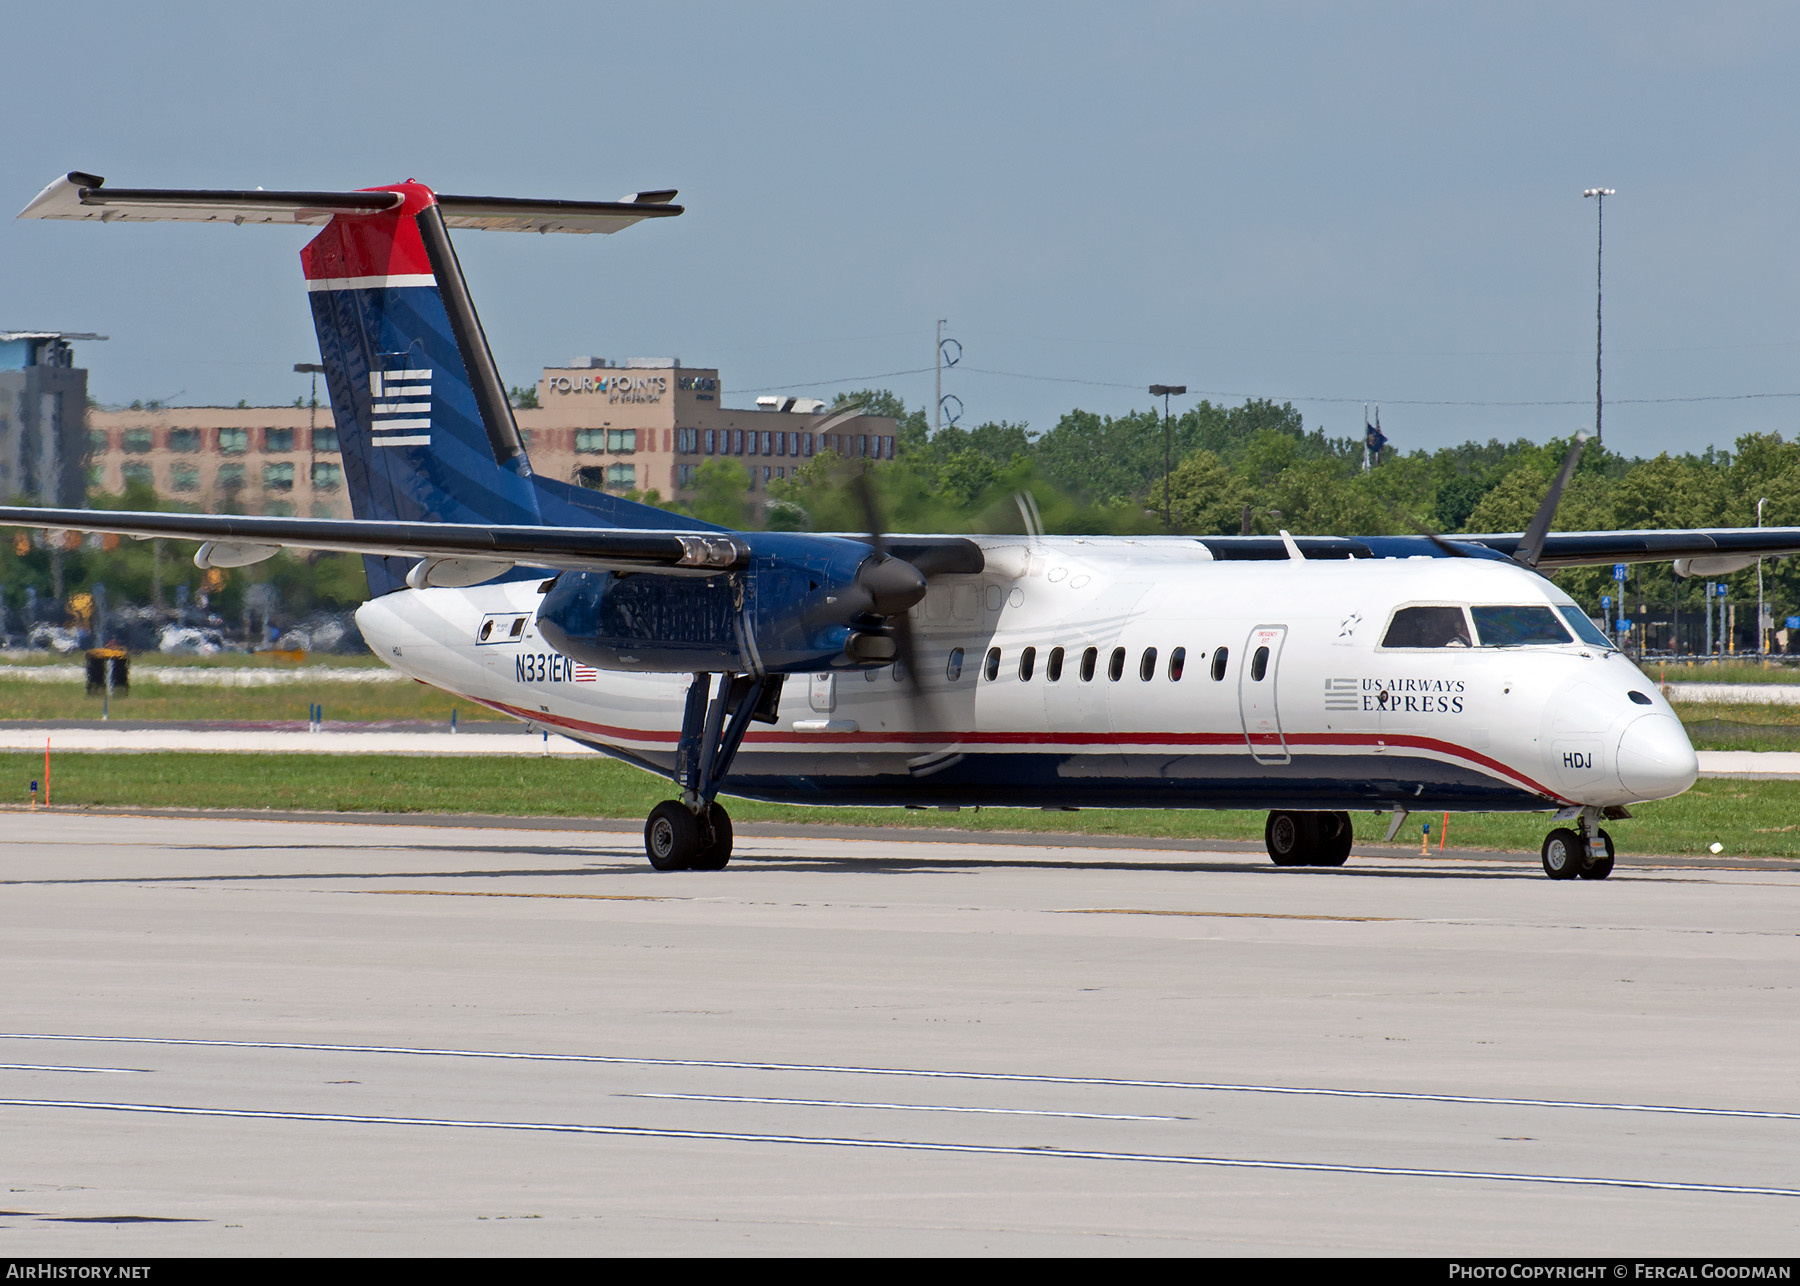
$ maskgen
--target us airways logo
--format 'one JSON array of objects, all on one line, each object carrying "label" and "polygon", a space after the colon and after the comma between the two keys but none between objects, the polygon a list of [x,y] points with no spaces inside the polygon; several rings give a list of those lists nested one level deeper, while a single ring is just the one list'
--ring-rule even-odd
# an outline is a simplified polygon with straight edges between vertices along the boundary
[{"label": "us airways logo", "polygon": [[427,368],[404,368],[370,372],[372,445],[382,447],[425,446],[430,444],[431,412],[431,370]]},{"label": "us airways logo", "polygon": [[[1341,685],[1334,689],[1328,688],[1328,708],[1347,708],[1329,705],[1333,697],[1342,700],[1347,691],[1353,691],[1361,704],[1349,707],[1379,713],[1462,714],[1465,710],[1465,680],[1411,679],[1404,678],[1384,679],[1365,678],[1361,680],[1328,680],[1328,684]],[[1357,684],[1355,689],[1348,689],[1349,684]]]}]

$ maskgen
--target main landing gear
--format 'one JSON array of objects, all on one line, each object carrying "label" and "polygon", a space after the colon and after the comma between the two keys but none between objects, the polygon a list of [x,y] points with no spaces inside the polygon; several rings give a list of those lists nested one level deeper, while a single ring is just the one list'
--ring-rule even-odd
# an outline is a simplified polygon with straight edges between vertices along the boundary
[{"label": "main landing gear", "polygon": [[784,676],[719,675],[716,693],[712,674],[697,673],[690,684],[673,777],[682,790],[681,799],[661,802],[651,812],[645,826],[645,847],[650,864],[657,870],[723,870],[731,855],[733,835],[729,814],[715,799],[752,720],[774,723]]},{"label": "main landing gear", "polygon": [[1559,880],[1578,878],[1598,880],[1607,878],[1613,871],[1615,860],[1614,844],[1608,832],[1597,826],[1601,810],[1584,807],[1576,819],[1576,829],[1558,828],[1550,831],[1541,849],[1542,867],[1549,878]]},{"label": "main landing gear", "polygon": [[1352,843],[1351,819],[1347,812],[1302,812],[1276,811],[1269,814],[1265,830],[1265,843],[1272,861],[1279,866],[1342,866],[1350,854]]}]

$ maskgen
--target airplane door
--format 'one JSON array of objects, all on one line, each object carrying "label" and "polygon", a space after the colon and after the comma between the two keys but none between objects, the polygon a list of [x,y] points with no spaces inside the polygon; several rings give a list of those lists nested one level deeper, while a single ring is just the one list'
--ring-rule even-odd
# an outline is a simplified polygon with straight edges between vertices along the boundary
[{"label": "airplane door", "polygon": [[1281,729],[1277,704],[1277,687],[1279,663],[1286,632],[1285,626],[1259,626],[1252,630],[1246,644],[1244,660],[1240,668],[1240,713],[1249,751],[1259,764],[1285,764],[1292,760]]}]

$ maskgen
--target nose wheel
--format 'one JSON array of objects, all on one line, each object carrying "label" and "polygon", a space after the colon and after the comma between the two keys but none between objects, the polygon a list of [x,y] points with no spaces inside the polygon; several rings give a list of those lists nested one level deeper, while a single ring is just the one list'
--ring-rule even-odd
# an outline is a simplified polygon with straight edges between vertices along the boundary
[{"label": "nose wheel", "polygon": [[1542,866],[1547,876],[1554,880],[1581,879],[1598,880],[1608,878],[1614,869],[1615,851],[1612,838],[1605,829],[1594,828],[1586,838],[1581,832],[1589,827],[1584,824],[1581,830],[1558,828],[1550,832],[1541,849]]}]

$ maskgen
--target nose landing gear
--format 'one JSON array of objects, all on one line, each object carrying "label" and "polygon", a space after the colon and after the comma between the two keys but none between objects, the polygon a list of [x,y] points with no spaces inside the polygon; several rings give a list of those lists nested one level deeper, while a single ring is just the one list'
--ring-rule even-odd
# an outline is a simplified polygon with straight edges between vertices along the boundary
[{"label": "nose landing gear", "polygon": [[1608,832],[1598,827],[1599,809],[1585,808],[1577,820],[1578,829],[1560,828],[1551,831],[1540,850],[1543,869],[1549,878],[1559,880],[1579,878],[1595,880],[1606,879],[1614,870],[1615,852],[1613,841]]}]

